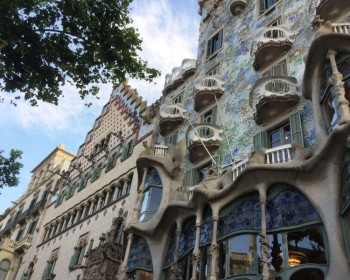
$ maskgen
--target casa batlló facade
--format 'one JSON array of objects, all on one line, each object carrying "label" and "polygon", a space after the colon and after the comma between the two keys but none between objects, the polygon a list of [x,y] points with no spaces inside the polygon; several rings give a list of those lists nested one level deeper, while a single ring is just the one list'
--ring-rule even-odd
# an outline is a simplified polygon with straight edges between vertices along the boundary
[{"label": "casa batll\u00f3 facade", "polygon": [[[197,59],[185,59],[167,75],[160,102],[147,107],[126,83],[113,91],[111,98],[70,165],[68,176],[61,175],[58,198],[54,204],[44,206],[37,238],[24,252],[15,276],[12,272],[13,260],[0,254],[0,273],[9,279],[225,279],[248,280],[349,279],[350,237],[350,108],[350,2],[346,0],[297,1],[281,0],[199,0],[201,20]],[[5,232],[6,240],[14,240],[13,236]]]}]

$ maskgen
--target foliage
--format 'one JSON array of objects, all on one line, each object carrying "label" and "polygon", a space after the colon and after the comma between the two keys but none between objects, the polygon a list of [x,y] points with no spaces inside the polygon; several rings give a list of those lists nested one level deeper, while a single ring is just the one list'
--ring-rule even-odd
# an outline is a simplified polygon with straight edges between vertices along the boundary
[{"label": "foliage", "polygon": [[0,151],[0,189],[4,187],[5,186],[12,187],[17,186],[19,182],[19,178],[16,176],[19,175],[19,171],[23,166],[24,165],[17,160],[21,159],[22,151],[13,149],[11,149],[9,158],[4,157],[3,155],[3,151]]},{"label": "foliage", "polygon": [[58,105],[59,96],[63,96],[61,88],[67,82],[73,85],[77,88],[82,99],[89,94],[98,95],[99,88],[93,84],[111,82],[116,85],[125,80],[127,76],[138,79],[143,79],[150,82],[160,74],[157,70],[148,67],[146,62],[139,58],[138,53],[141,49],[141,40],[138,33],[131,25],[132,21],[128,14],[132,0],[1,0],[0,5],[0,90],[14,94],[16,99],[20,99],[23,93],[25,99],[35,106],[39,100]]}]

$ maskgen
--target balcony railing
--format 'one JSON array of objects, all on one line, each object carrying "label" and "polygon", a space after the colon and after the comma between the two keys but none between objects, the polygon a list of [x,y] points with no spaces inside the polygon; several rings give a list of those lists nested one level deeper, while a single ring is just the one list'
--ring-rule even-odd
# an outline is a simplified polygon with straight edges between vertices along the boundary
[{"label": "balcony railing", "polygon": [[159,122],[160,129],[160,133],[164,136],[177,127],[185,120],[185,115],[186,111],[183,106],[182,104],[174,104],[166,105],[168,104],[163,104],[160,108],[160,124]]},{"label": "balcony railing", "polygon": [[350,23],[332,23],[332,28],[334,33],[349,34],[350,34]]},{"label": "balcony railing", "polygon": [[168,154],[168,146],[156,145],[155,146],[154,154],[155,156],[166,157]]},{"label": "balcony railing", "polygon": [[284,53],[289,50],[292,45],[294,41],[294,33],[290,31],[288,27],[284,25],[280,25],[276,26],[269,26],[260,28],[255,35],[255,41],[252,48],[252,54],[254,54],[255,58],[253,66],[255,70],[259,70],[265,67],[278,58]]},{"label": "balcony railing", "polygon": [[273,164],[290,162],[293,159],[294,155],[293,151],[292,150],[292,145],[290,144],[285,144],[287,145],[282,145],[277,147],[265,150],[265,156],[266,154],[265,161],[266,159],[266,164]]},{"label": "balcony railing", "polygon": [[194,88],[195,86],[195,111],[199,111],[211,104],[215,103],[216,99],[220,98],[224,93],[225,88],[224,87],[224,83],[218,75],[213,75],[211,76],[202,76],[198,77],[195,81]]},{"label": "balcony railing", "polygon": [[280,76],[276,77],[263,77],[257,80],[255,84],[250,93],[249,103],[251,107],[256,109],[254,117],[257,124],[265,123],[269,121],[273,118],[291,108],[297,104],[300,98],[297,87],[297,80],[293,77],[285,77]]},{"label": "balcony railing", "polygon": [[163,104],[160,108],[160,117],[163,118],[185,118],[185,115],[186,111],[183,106],[184,105],[177,103],[179,104],[169,104],[171,105]]},{"label": "balcony railing", "polygon": [[33,236],[28,234],[28,235],[25,236],[19,240],[16,244],[14,248],[16,250],[21,250],[26,249],[30,247],[33,239]]},{"label": "balcony railing", "polygon": [[221,135],[223,131],[219,126],[212,124],[203,123],[201,124],[194,124],[193,127],[190,127],[187,133],[187,143],[191,162],[198,161],[208,156],[208,152],[211,153],[215,152],[220,146],[222,141]]},{"label": "balcony railing", "polygon": [[167,74],[165,77],[165,84],[164,88],[163,93],[166,94],[170,91],[175,89],[184,82],[185,78],[186,79],[194,73],[196,69],[196,60],[192,59],[184,59],[182,62],[181,66],[173,68],[172,70],[172,74]]},{"label": "balcony railing", "polygon": [[234,181],[242,171],[247,167],[249,163],[249,159],[247,158],[246,158],[242,160],[236,164],[232,166],[233,178]]}]

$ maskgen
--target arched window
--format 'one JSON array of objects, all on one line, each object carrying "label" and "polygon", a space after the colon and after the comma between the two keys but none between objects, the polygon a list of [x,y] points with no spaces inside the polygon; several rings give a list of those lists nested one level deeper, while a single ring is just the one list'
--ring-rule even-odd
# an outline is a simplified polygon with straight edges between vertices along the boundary
[{"label": "arched window", "polygon": [[11,264],[10,261],[6,260],[2,260],[4,261],[1,261],[0,266],[0,279],[5,280],[7,276]]},{"label": "arched window", "polygon": [[124,227],[122,222],[120,222],[117,227],[114,235],[114,243],[117,244],[121,245],[123,240],[123,231]]},{"label": "arched window", "polygon": [[142,237],[136,236],[135,237],[132,244],[128,261],[127,269],[129,277],[129,279],[137,279],[152,280],[153,272],[152,264],[152,260],[149,248],[147,243]]},{"label": "arched window", "polygon": [[146,178],[144,186],[145,190],[144,193],[144,197],[141,209],[139,220],[142,221],[146,221],[153,217],[153,216],[156,212],[158,209],[161,202],[163,189],[162,191],[162,183],[159,175],[155,169],[151,169],[149,173]]}]

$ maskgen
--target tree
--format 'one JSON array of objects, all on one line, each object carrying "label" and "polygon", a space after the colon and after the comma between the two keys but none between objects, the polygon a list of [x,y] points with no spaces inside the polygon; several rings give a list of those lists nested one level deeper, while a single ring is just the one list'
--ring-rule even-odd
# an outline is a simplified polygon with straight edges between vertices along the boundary
[{"label": "tree", "polygon": [[10,155],[9,158],[4,157],[3,155],[3,151],[0,151],[0,189],[4,187],[5,186],[12,187],[17,186],[19,182],[19,178],[16,176],[19,175],[19,171],[23,166],[24,165],[17,160],[21,159],[22,151],[13,149],[10,151]]},{"label": "tree", "polygon": [[76,87],[82,99],[88,94],[97,95],[99,90],[95,83],[103,83],[112,82],[115,86],[125,80],[126,76],[133,78],[151,81],[160,74],[157,70],[148,67],[146,62],[139,58],[138,53],[141,49],[141,40],[138,33],[131,25],[132,21],[128,14],[132,0],[1,0],[0,5],[0,87],[2,91],[13,93],[16,99],[23,98],[35,106],[39,100],[57,105],[62,92],[61,88],[67,82]]}]

